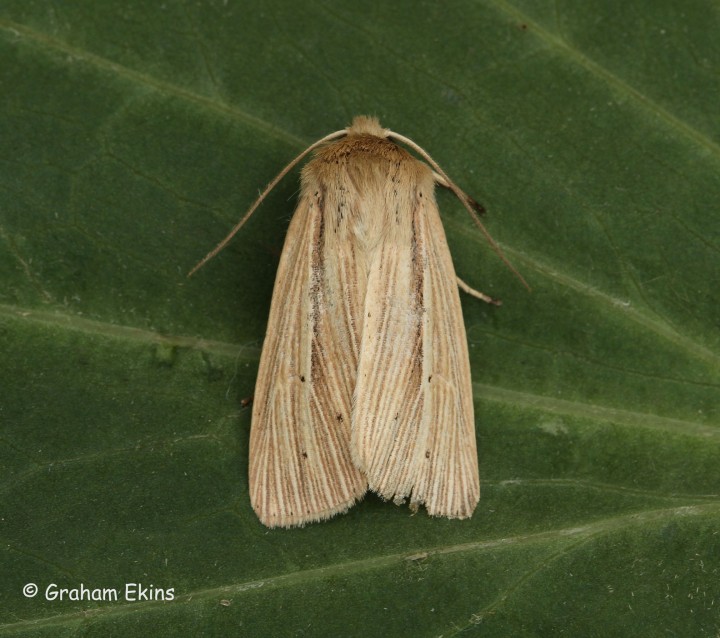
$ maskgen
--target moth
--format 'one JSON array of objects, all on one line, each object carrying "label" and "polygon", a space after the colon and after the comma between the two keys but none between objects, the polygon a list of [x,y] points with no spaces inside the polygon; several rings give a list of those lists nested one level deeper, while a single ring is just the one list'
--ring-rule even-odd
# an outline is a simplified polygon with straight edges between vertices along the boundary
[{"label": "moth", "polygon": [[[369,490],[398,504],[408,500],[413,511],[423,504],[430,515],[461,519],[471,517],[480,495],[470,364],[458,286],[486,301],[498,303],[457,279],[433,191],[436,183],[452,190],[475,218],[495,249],[500,252],[473,212],[481,208],[449,179],[428,154],[411,140],[382,127],[376,118],[360,116],[346,129],[328,135],[305,150],[274,179],[228,236],[194,268],[193,272],[222,249],[281,178],[310,152],[315,154],[302,170],[300,199],[289,226],[278,269],[254,395],[249,454],[249,487],[252,506],[263,524],[269,527],[302,526],[346,511]],[[418,160],[396,142],[407,145],[427,161]]]}]

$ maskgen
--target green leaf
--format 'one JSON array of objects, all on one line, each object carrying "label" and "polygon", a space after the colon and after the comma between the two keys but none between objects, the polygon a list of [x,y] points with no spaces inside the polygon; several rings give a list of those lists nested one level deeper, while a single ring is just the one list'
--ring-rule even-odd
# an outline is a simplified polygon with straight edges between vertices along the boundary
[{"label": "green leaf", "polygon": [[[709,0],[622,2],[487,0],[453,2],[95,2],[50,3],[6,0],[0,7],[0,286],[0,636],[253,635],[482,636],[714,636],[720,631],[720,200],[720,11]],[[250,412],[240,401],[251,396],[277,262],[297,191],[297,171],[284,180],[228,248],[189,281],[184,275],[230,228],[270,178],[308,144],[366,112],[426,148],[461,186],[487,206],[487,226],[534,289],[530,295],[496,257],[456,201],[441,192],[440,203],[458,274],[504,303],[501,309],[463,298],[473,371],[483,496],[471,521],[436,520],[369,496],[346,515],[299,530],[266,530],[249,506],[246,477]],[[45,589],[116,588],[120,600],[49,600]],[[173,590],[174,601],[125,600],[126,583]],[[28,582],[40,588],[33,598],[22,595]]]}]

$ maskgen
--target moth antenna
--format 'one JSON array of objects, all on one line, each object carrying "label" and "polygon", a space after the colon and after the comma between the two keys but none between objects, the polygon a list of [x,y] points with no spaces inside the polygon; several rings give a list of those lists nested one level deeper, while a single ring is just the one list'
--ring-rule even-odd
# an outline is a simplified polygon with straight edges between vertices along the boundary
[{"label": "moth antenna", "polygon": [[530,292],[531,288],[524,278],[506,257],[498,245],[484,226],[479,217],[478,212],[484,212],[483,207],[458,187],[424,149],[408,138],[391,131],[389,137],[408,146],[421,155],[442,178],[441,185],[448,187],[456,196],[461,202],[469,213],[475,223],[481,231],[492,248],[510,270],[522,283]]},{"label": "moth antenna", "polygon": [[303,151],[290,162],[268,185],[251,206],[250,208],[222,241],[191,269],[187,276],[189,278],[205,264],[219,253],[242,227],[267,196],[289,171],[290,171],[308,154],[320,146],[337,138],[347,135],[347,130],[344,129],[330,134],[312,144]]}]

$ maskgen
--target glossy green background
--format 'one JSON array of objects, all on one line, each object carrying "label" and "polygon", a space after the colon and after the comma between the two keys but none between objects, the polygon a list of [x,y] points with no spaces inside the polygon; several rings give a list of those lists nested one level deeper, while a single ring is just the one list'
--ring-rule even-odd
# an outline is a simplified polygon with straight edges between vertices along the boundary
[{"label": "glossy green background", "polygon": [[[720,7],[709,0],[389,2],[37,2],[4,0],[0,10],[0,636],[254,635],[421,636],[600,636],[717,635],[720,627],[720,156]],[[269,531],[260,525],[249,506],[246,471],[250,411],[239,402],[251,396],[277,262],[297,191],[297,172],[280,185],[230,247],[189,281],[184,274],[226,233],[265,184],[306,145],[366,112],[425,147],[462,188],[486,204],[488,228],[534,288],[529,295],[488,247],[459,204],[446,193],[438,195],[458,274],[505,304],[497,309],[463,297],[474,379],[483,496],[471,522],[435,520],[370,496],[344,516],[300,530]],[[46,585],[122,588],[129,581],[176,590],[174,603],[44,601]],[[30,600],[21,592],[28,581],[42,591]]]}]

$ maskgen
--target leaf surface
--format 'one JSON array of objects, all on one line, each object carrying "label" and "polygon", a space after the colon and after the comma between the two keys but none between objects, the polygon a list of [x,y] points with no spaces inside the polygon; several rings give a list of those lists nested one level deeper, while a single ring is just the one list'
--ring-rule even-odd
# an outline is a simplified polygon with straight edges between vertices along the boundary
[{"label": "leaf surface", "polygon": [[[366,3],[110,2],[39,3],[15,0],[0,5],[0,625],[0,636],[217,635],[539,636],[716,635],[720,630],[720,105],[720,10],[708,0],[580,3],[525,0]],[[438,196],[458,275],[504,303],[501,309],[463,298],[475,393],[483,498],[470,522],[433,519],[369,496],[346,515],[299,530],[266,530],[248,505],[246,456],[251,412],[240,403],[251,397],[277,263],[298,187],[296,172],[287,177],[227,249],[189,281],[186,272],[223,237],[267,182],[304,147],[364,112],[417,142],[489,210],[484,222],[534,289],[530,295],[494,255],[457,202],[444,192]],[[119,600],[48,599],[50,587],[116,590]],[[174,601],[140,600],[128,583],[174,591]],[[32,599],[22,594],[28,582],[40,588]]]}]

